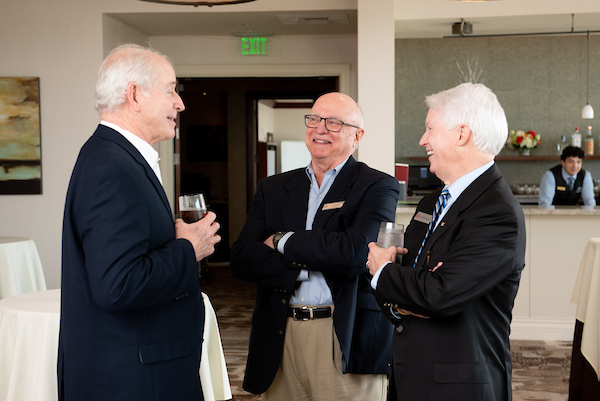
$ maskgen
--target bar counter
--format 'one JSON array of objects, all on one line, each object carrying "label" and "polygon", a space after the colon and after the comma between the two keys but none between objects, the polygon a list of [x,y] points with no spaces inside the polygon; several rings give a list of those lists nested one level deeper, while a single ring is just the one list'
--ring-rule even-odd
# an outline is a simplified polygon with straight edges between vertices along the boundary
[{"label": "bar counter", "polygon": [[[511,338],[518,339],[561,341],[573,341],[573,330],[575,321],[576,307],[570,303],[579,269],[586,246],[591,238],[600,237],[600,207],[576,206],[556,206],[542,207],[535,205],[522,205],[525,217],[527,237],[525,264],[514,308]],[[416,209],[416,205],[398,204],[395,222],[408,225]]]}]

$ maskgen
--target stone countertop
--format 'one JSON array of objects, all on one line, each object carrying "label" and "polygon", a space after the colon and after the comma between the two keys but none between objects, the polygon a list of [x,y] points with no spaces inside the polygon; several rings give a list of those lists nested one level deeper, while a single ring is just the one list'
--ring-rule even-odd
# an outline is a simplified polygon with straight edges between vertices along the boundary
[{"label": "stone countertop", "polygon": [[[600,215],[600,206],[548,206],[526,205],[522,205],[523,210],[525,215]],[[407,214],[414,214],[417,205],[404,204],[398,203],[396,213]]]}]

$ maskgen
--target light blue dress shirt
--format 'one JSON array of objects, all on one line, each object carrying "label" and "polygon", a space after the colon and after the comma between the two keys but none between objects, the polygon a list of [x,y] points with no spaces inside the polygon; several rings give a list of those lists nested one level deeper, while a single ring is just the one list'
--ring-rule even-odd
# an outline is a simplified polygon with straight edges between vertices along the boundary
[{"label": "light blue dress shirt", "polygon": [[[556,181],[553,172],[549,170],[544,173],[540,182],[538,201],[539,206],[548,206],[552,204],[555,195],[556,185]],[[593,181],[590,172],[586,170],[583,182],[581,196],[585,206],[595,206],[596,204]],[[561,173],[564,180],[568,183],[570,177],[576,179],[576,175],[572,176],[568,175],[564,168],[561,168]]]},{"label": "light blue dress shirt", "polygon": [[[301,270],[297,280],[302,282],[300,286],[293,295],[290,300],[290,304],[297,305],[315,306],[322,305],[333,305],[333,300],[331,292],[322,273],[317,271],[313,271]],[[306,223],[305,230],[311,230],[315,216],[339,172],[346,163],[348,158],[332,169],[326,172],[320,187],[317,182],[312,166],[312,162],[307,166],[306,171],[311,183],[310,186]],[[285,244],[289,238],[293,235],[293,232],[288,232],[281,239],[278,244],[278,251],[283,254],[285,249]]]},{"label": "light blue dress shirt", "polygon": [[[466,174],[458,179],[451,185],[446,187],[450,193],[450,197],[447,202],[446,206],[442,211],[433,230],[435,230],[453,204],[464,191],[471,184],[494,164],[494,160]],[[371,285],[373,289],[376,289],[379,278],[385,267],[392,262],[387,262],[376,272],[371,281]]]}]

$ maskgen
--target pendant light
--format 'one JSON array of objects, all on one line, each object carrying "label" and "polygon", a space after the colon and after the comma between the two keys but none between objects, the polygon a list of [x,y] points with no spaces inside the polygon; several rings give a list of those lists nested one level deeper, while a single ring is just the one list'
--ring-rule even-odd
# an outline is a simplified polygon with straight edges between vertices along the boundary
[{"label": "pendant light", "polygon": [[190,5],[195,7],[202,6],[206,6],[211,7],[215,5],[227,5],[243,3],[250,2],[256,0],[140,0],[142,1],[158,3],[177,5]]},{"label": "pendant light", "polygon": [[591,105],[589,105],[589,50],[590,32],[588,29],[587,36],[587,72],[586,95],[586,104],[582,110],[582,114],[581,115],[582,119],[594,119],[594,111]]}]

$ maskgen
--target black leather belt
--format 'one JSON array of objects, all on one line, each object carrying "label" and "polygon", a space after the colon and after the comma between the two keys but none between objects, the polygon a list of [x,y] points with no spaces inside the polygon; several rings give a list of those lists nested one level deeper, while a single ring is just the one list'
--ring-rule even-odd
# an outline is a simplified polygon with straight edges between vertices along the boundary
[{"label": "black leather belt", "polygon": [[299,307],[297,308],[288,308],[287,316],[291,317],[295,320],[307,320],[323,318],[327,318],[332,316],[332,312],[331,307]]}]

